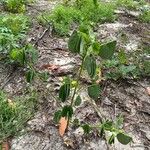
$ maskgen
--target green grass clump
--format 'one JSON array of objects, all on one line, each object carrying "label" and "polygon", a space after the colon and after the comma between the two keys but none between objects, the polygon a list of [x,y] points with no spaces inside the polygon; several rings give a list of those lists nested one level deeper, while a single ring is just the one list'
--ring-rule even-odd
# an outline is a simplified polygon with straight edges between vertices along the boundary
[{"label": "green grass clump", "polygon": [[5,10],[10,12],[13,13],[21,13],[25,12],[26,8],[25,9],[25,4],[26,0],[3,0],[3,5]]},{"label": "green grass clump", "polygon": [[49,22],[53,24],[54,30],[56,32],[60,34],[61,35],[69,34],[68,33],[70,28],[73,23],[79,23],[81,18],[81,14],[80,11],[75,9],[76,8],[63,6],[59,6],[50,14],[49,12],[45,12],[45,13],[39,16],[38,17],[39,22],[43,24],[44,25],[45,25]]},{"label": "green grass clump", "polygon": [[6,94],[4,94],[1,90],[0,92],[0,142],[1,142],[11,136],[17,135],[19,131],[23,129],[25,124],[28,120],[33,114],[33,110],[35,101],[35,97],[31,97],[25,98],[25,97],[21,99],[11,100],[7,98]]},{"label": "green grass clump", "polygon": [[[0,15],[0,57],[3,57],[4,56],[9,54],[12,49],[22,47],[22,45],[20,43],[21,40],[25,38],[29,25],[29,21],[27,17],[23,15],[19,15],[11,14],[13,15],[8,15],[4,14],[6,15]],[[1,58],[0,59],[1,61]]]},{"label": "green grass clump", "polygon": [[3,5],[5,11],[7,11],[13,13],[24,13],[26,10],[26,5],[27,3],[31,3],[35,1],[33,0],[1,0],[0,3],[1,4]]},{"label": "green grass clump", "polygon": [[137,0],[139,1],[133,0],[116,0],[116,2],[117,6],[124,7],[128,9],[138,10],[140,7],[146,3],[144,0]]},{"label": "green grass clump", "polygon": [[10,32],[16,36],[20,36],[18,35],[23,34],[21,35],[26,34],[27,30],[29,26],[29,21],[28,17],[27,17],[23,15],[20,15],[16,14],[18,15],[12,14],[8,14],[10,15],[3,14],[5,15],[0,15],[0,27],[3,28],[7,28]]},{"label": "green grass clump", "polygon": [[48,22],[53,24],[54,30],[54,31],[60,35],[67,35],[69,31],[73,25],[77,25],[85,22],[88,23],[93,24],[99,23],[110,22],[114,21],[115,17],[114,12],[115,7],[114,4],[101,2],[96,5],[93,2],[93,0],[83,0],[85,1],[81,1],[78,3],[72,2],[71,4],[65,5],[61,5],[55,8],[52,12],[48,12],[44,13],[39,16],[38,17],[39,22],[45,25],[45,24],[49,23]]},{"label": "green grass clump", "polygon": [[144,10],[140,16],[139,15],[139,20],[142,22],[146,23],[150,23],[150,10]]}]

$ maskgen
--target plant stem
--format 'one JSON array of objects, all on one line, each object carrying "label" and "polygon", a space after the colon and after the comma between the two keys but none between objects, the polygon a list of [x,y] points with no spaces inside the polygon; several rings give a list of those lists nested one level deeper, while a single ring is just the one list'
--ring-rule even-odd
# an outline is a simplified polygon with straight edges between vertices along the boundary
[{"label": "plant stem", "polygon": [[75,96],[79,85],[79,81],[83,70],[84,62],[84,58],[86,57],[83,57],[82,60],[81,66],[80,67],[78,76],[77,81],[77,83],[75,87],[71,101],[70,107],[71,105],[72,107],[74,100]]}]

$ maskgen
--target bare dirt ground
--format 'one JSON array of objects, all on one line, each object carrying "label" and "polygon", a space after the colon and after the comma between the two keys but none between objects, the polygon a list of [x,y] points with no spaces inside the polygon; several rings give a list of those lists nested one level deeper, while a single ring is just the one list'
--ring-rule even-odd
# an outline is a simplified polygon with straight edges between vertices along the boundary
[{"label": "bare dirt ground", "polygon": [[[57,103],[52,94],[57,94],[57,90],[59,86],[59,81],[63,73],[64,74],[74,74],[75,65],[79,65],[79,58],[70,54],[67,50],[67,38],[60,38],[52,36],[49,30],[42,39],[38,41],[37,46],[39,53],[39,59],[36,66],[39,70],[43,64],[48,64],[61,65],[63,71],[52,73],[47,82],[45,83],[39,83],[36,81],[35,87],[37,87],[40,95],[39,98],[39,109],[32,120],[27,123],[27,131],[24,135],[14,138],[10,141],[12,150],[58,150],[56,149],[65,150],[69,149],[90,150],[108,150],[106,149],[115,150],[150,150],[150,97],[146,92],[146,87],[150,87],[150,78],[145,78],[138,81],[129,80],[113,81],[105,81],[103,86],[105,87],[100,102],[97,102],[97,106],[102,109],[107,117],[113,119],[120,113],[122,113],[124,117],[124,130],[133,137],[133,142],[131,145],[123,146],[116,141],[113,147],[108,147],[105,141],[98,136],[96,132],[92,133],[89,137],[85,137],[82,130],[79,128],[75,129],[71,126],[65,136],[62,139],[58,134],[58,130],[52,120],[53,118],[53,114],[57,108]],[[96,33],[99,41],[104,41],[108,39],[113,39],[117,40],[119,48],[123,48],[127,51],[134,51],[143,44],[150,45],[150,25],[138,22],[136,17],[130,12],[117,12],[119,19],[113,23],[107,23],[98,26]],[[0,84],[11,97],[22,94],[22,92],[28,85],[25,83],[24,70],[20,69],[14,70],[12,68],[6,67],[2,64],[0,64]],[[56,1],[39,0],[34,4],[28,6],[28,15],[32,17],[33,23],[27,39],[28,42],[35,43],[46,29],[37,23],[36,18],[39,12],[50,9],[52,9],[57,5]],[[83,92],[81,93],[85,100],[80,107],[76,109],[75,116],[82,121],[92,123],[98,122],[99,118],[92,105],[88,102],[86,94]],[[126,42],[122,41],[120,34],[124,31],[129,39]]]}]

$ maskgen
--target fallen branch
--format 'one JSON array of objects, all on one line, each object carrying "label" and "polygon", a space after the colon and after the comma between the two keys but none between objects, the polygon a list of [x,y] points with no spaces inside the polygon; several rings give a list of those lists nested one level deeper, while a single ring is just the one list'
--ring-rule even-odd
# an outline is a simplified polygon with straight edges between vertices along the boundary
[{"label": "fallen branch", "polygon": [[47,29],[45,29],[43,33],[42,32],[41,36],[38,37],[36,41],[33,45],[33,46],[37,46],[39,41],[42,40],[42,39],[50,29],[50,24]]}]

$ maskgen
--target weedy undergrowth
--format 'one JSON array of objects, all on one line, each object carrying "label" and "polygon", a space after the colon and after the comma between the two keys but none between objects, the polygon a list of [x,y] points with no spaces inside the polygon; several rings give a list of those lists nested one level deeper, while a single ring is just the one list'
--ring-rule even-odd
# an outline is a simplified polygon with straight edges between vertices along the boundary
[{"label": "weedy undergrowth", "polygon": [[26,8],[25,9],[25,4],[26,0],[3,0],[2,2],[4,9],[4,10],[8,11],[12,13],[21,13],[25,12]]},{"label": "weedy undergrowth", "polygon": [[17,135],[24,127],[25,123],[32,117],[34,110],[36,95],[37,94],[33,93],[28,97],[22,97],[14,99],[9,99],[6,94],[2,91],[0,91],[0,143],[7,139],[8,137]]},{"label": "weedy undergrowth", "polygon": [[1,0],[0,4],[1,2],[3,6],[5,11],[7,11],[13,13],[24,13],[26,10],[26,4],[29,3],[33,2],[35,0]]},{"label": "weedy undergrowth", "polygon": [[46,12],[38,16],[38,21],[43,24],[47,26],[50,22],[53,26],[53,30],[55,34],[56,33],[63,36],[63,35],[67,35],[71,28],[74,28],[74,26],[78,26],[78,24],[80,24],[84,22],[87,23],[94,24],[98,23],[111,22],[115,20],[114,9],[115,9],[115,5],[112,3],[97,2],[92,0],[84,0],[80,1],[81,0],[73,2],[71,1],[66,3],[66,2],[62,5],[58,6],[51,12]]},{"label": "weedy undergrowth", "polygon": [[[116,41],[111,41],[107,43],[98,43],[90,27],[86,26],[80,26],[79,29],[74,31],[71,36],[68,43],[68,47],[70,51],[71,52],[75,54],[79,54],[81,58],[81,62],[79,70],[77,74],[77,78],[76,79],[72,79],[68,77],[64,79],[62,86],[60,87],[59,94],[59,100],[64,104],[63,108],[57,111],[54,116],[54,121],[58,123],[60,120],[64,122],[65,119],[67,122],[67,124],[65,123],[68,127],[72,119],[75,108],[76,107],[80,105],[82,101],[82,99],[79,92],[80,80],[83,71],[87,72],[91,80],[91,84],[87,88],[88,95],[92,102],[96,101],[99,98],[101,89],[99,83],[97,82],[99,78],[99,73],[100,69],[98,64],[97,66],[97,62],[96,59],[98,56],[100,60],[107,59],[111,59],[115,51],[116,45]],[[131,142],[132,138],[124,133],[124,132],[120,127],[119,123],[121,122],[119,121],[115,121],[107,120],[101,110],[99,108],[100,122],[100,123],[96,125],[84,124],[80,124],[80,125],[83,129],[86,135],[87,134],[92,130],[92,129],[97,128],[101,135],[102,137],[108,130],[111,134],[111,135],[108,140],[110,144],[114,143],[115,138],[117,138],[119,142],[123,144],[127,144]],[[65,130],[61,131],[60,129],[60,134],[63,135]]]},{"label": "weedy undergrowth", "polygon": [[116,0],[116,2],[115,2],[117,6],[124,7],[128,9],[138,10],[142,5],[146,4],[147,3],[143,0],[137,0],[139,1],[133,0]]},{"label": "weedy undergrowth", "polygon": [[139,15],[139,20],[142,22],[146,23],[150,23],[150,6],[146,8],[143,8],[141,11],[140,17]]},{"label": "weedy undergrowth", "polygon": [[10,15],[2,14],[4,15],[0,15],[0,58],[1,62],[2,60],[6,62],[7,63],[14,63],[19,66],[21,65],[22,66],[26,65],[27,66],[35,61],[37,57],[37,52],[32,45],[28,44],[23,44],[26,42],[23,42],[29,27],[29,20],[26,16],[22,15],[16,15],[14,14]]}]

